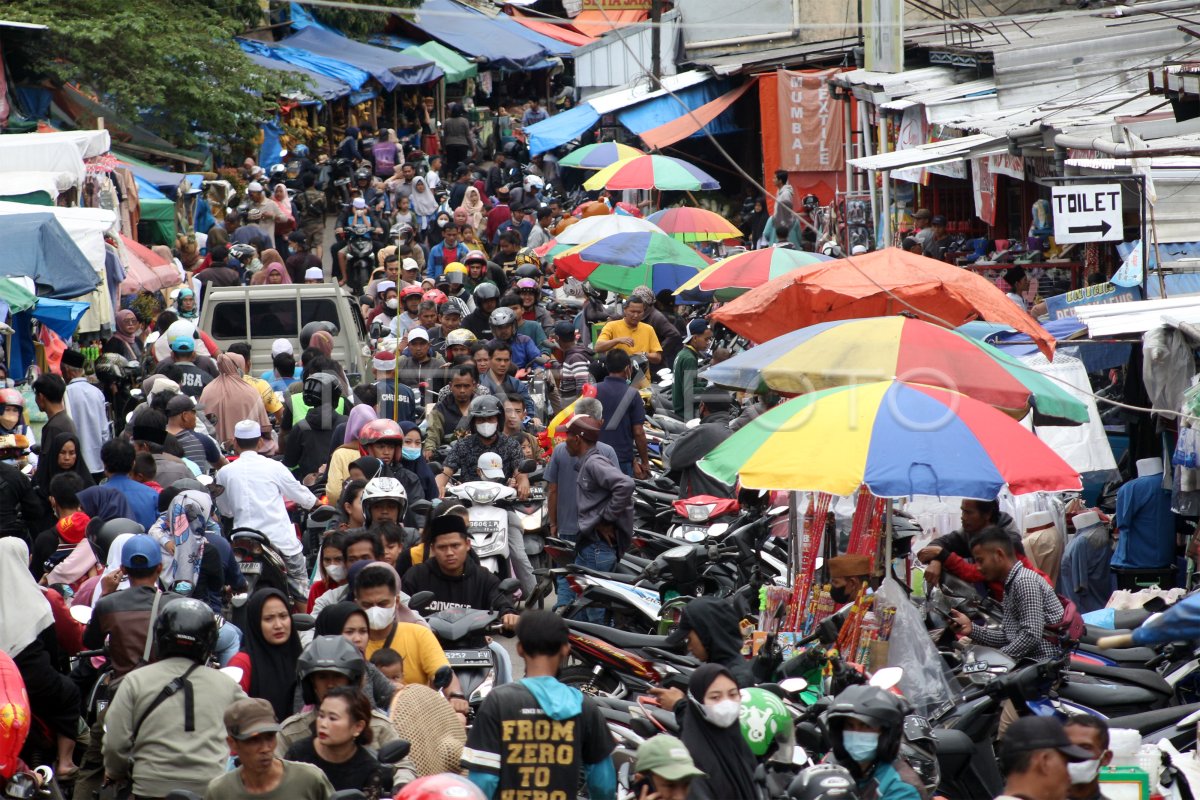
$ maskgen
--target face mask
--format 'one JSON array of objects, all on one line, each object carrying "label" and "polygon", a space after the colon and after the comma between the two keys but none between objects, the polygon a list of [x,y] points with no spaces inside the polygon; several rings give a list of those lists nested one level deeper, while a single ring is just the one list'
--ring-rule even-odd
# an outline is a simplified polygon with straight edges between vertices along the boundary
[{"label": "face mask", "polygon": [[332,581],[340,583],[346,578],[346,568],[342,565],[336,563],[325,568],[326,575]]},{"label": "face mask", "polygon": [[392,298],[387,300],[385,304],[388,309],[394,311],[399,307],[399,303],[397,298]]},{"label": "face mask", "polygon": [[1087,761],[1077,762],[1068,762],[1067,766],[1070,780],[1073,785],[1080,785],[1089,784],[1096,779],[1100,766],[1100,759],[1092,759]]},{"label": "face mask", "polygon": [[845,731],[842,735],[843,745],[850,757],[857,762],[863,763],[873,761],[877,753],[879,734],[872,732],[863,732]]},{"label": "face mask", "polygon": [[726,729],[739,721],[741,706],[740,701],[732,700],[723,700],[715,704],[699,706],[703,715],[711,724]]},{"label": "face mask", "polygon": [[422,452],[420,447],[402,447],[402,459],[412,461],[416,460],[420,457]]},{"label": "face mask", "polygon": [[4,426],[5,428],[12,429],[20,422],[20,412],[14,409],[12,410],[5,410],[0,416],[0,421]]},{"label": "face mask", "polygon": [[496,433],[498,426],[495,422],[479,423],[476,428],[478,435],[484,438],[490,438]]},{"label": "face mask", "polygon": [[840,605],[849,602],[850,598],[849,594],[845,586],[831,586],[830,593],[831,599],[836,603]]},{"label": "face mask", "polygon": [[370,630],[377,631],[387,630],[395,621],[395,609],[388,607],[379,607],[375,606],[365,610]]}]

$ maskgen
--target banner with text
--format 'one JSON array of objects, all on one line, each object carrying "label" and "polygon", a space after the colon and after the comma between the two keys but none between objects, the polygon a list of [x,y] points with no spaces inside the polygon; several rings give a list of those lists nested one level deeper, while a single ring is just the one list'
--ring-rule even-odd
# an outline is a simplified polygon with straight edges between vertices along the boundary
[{"label": "banner with text", "polygon": [[605,11],[609,12],[632,11],[651,11],[651,0],[582,0],[582,11]]},{"label": "banner with text", "polygon": [[991,163],[988,157],[971,159],[971,173],[976,216],[990,226],[994,225],[996,212],[995,201],[996,179],[991,170]]},{"label": "banner with text", "polygon": [[823,172],[843,169],[844,160],[844,130],[842,109],[839,102],[834,102],[826,80],[837,71],[798,72],[781,69],[777,71],[781,168],[791,172]]},{"label": "banner with text", "polygon": [[1107,282],[1045,298],[1049,319],[1054,320],[1075,316],[1075,308],[1079,306],[1118,303],[1142,300],[1140,287],[1123,287]]}]

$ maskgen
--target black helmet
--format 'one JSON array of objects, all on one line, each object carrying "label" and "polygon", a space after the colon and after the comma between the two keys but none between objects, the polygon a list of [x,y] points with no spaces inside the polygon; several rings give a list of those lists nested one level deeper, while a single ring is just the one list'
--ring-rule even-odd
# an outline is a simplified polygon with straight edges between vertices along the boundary
[{"label": "black helmet", "polygon": [[100,356],[94,363],[94,371],[98,381],[104,384],[124,381],[126,376],[127,360],[115,353],[107,353]]},{"label": "black helmet", "polygon": [[501,403],[494,395],[482,395],[474,398],[469,405],[468,418],[472,420],[481,418],[502,417],[504,413]]},{"label": "black helmet", "polygon": [[216,643],[218,634],[218,624],[212,608],[202,601],[192,598],[177,598],[167,602],[160,611],[154,627],[155,643],[159,659],[171,657],[184,657],[199,663],[206,662]]},{"label": "black helmet", "polygon": [[359,686],[366,671],[366,662],[355,646],[341,635],[316,636],[302,652],[297,661],[297,678],[301,684],[305,703],[314,705],[318,702],[308,677],[318,672],[331,672],[346,676],[351,686]]},{"label": "black helmet", "polygon": [[537,266],[531,263],[525,263],[517,267],[514,273],[517,278],[532,278],[537,279],[542,277],[541,269]]},{"label": "black helmet", "polygon": [[839,761],[845,764],[854,763],[842,744],[842,731],[846,720],[852,718],[881,731],[876,758],[876,763],[891,763],[897,756],[905,718],[911,711],[911,707],[903,698],[877,687],[862,684],[848,687],[836,696],[824,717],[834,753]]},{"label": "black helmet", "polygon": [[834,764],[816,764],[803,770],[792,780],[787,789],[787,800],[854,800],[856,796],[854,779],[845,768]]},{"label": "black helmet", "polygon": [[93,518],[86,527],[86,535],[98,563],[103,564],[107,563],[109,550],[116,538],[124,534],[145,534],[145,528],[136,521],[126,518],[117,518],[105,521],[99,518]]},{"label": "black helmet", "polygon": [[318,372],[305,377],[303,385],[302,396],[303,403],[310,408],[317,408],[322,406],[328,398],[330,407],[336,408],[341,398],[341,390],[338,378],[327,372]]},{"label": "black helmet", "polygon": [[474,297],[477,301],[481,301],[491,299],[498,299],[500,295],[499,288],[490,282],[484,282],[475,288],[473,293]]},{"label": "black helmet", "polygon": [[321,330],[328,332],[335,337],[339,331],[337,324],[327,321],[314,321],[304,325],[300,332],[299,339],[302,350],[309,347],[311,338],[314,333]]},{"label": "black helmet", "polygon": [[356,181],[368,180],[372,177],[371,170],[367,167],[363,167],[356,170],[355,177]]}]

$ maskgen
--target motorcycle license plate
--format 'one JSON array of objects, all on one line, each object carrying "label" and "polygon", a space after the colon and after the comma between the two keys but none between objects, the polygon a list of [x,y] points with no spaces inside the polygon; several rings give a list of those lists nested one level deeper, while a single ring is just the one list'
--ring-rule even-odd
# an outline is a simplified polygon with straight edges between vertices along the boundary
[{"label": "motorcycle license plate", "polygon": [[930,719],[938,719],[956,707],[956,702],[952,700],[948,700],[936,708]]},{"label": "motorcycle license plate", "polygon": [[446,651],[445,656],[452,667],[477,667],[492,666],[492,652],[488,649],[481,650],[472,650]]},{"label": "motorcycle license plate", "polygon": [[261,574],[263,570],[263,565],[259,562],[239,562],[240,569],[243,574]]},{"label": "motorcycle license plate", "polygon": [[539,501],[545,499],[545,491],[543,486],[535,486],[530,489],[529,499],[532,501]]},{"label": "motorcycle license plate", "polygon": [[971,674],[985,672],[988,670],[988,662],[984,661],[977,661],[964,665],[963,670],[963,674]]}]

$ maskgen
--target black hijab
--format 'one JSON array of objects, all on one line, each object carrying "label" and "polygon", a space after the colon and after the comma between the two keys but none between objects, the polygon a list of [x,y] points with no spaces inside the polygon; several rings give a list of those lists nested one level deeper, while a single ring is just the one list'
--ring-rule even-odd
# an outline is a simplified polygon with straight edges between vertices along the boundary
[{"label": "black hijab", "polygon": [[[366,618],[365,611],[355,603],[348,601],[343,601],[328,606],[321,611],[316,619],[314,631],[316,636],[341,636],[347,622],[352,615],[359,614]],[[365,564],[370,562],[359,562]]]},{"label": "black hijab", "polygon": [[[86,467],[79,438],[75,433],[58,433],[51,442],[46,450],[40,454],[35,479],[39,493],[43,498],[48,500],[50,481],[57,475],[67,471],[73,472],[78,475],[83,482],[83,488],[94,486],[95,482]],[[77,456],[75,465],[72,470],[63,470],[58,467],[58,456],[68,442],[74,442]]]},{"label": "black hijab", "polygon": [[253,593],[248,600],[246,617],[248,630],[243,632],[242,651],[249,656],[251,664],[251,674],[248,694],[252,697],[265,699],[271,703],[278,722],[294,714],[296,674],[297,662],[302,650],[298,634],[293,625],[288,641],[280,645],[272,645],[263,638],[261,623],[265,603],[272,598],[279,598],[290,610],[290,605],[285,593],[273,588],[262,588]]},{"label": "black hijab", "polygon": [[707,721],[697,707],[703,704],[704,694],[719,675],[734,680],[730,672],[718,664],[707,663],[695,670],[689,681],[680,737],[696,764],[702,765],[707,777],[693,779],[688,800],[754,800],[756,793],[753,780],[756,762],[742,735],[740,725],[736,723],[727,728],[718,727]]}]

